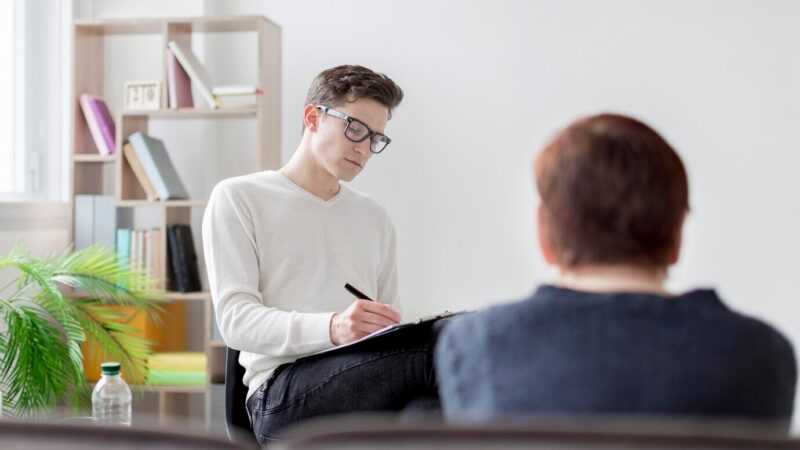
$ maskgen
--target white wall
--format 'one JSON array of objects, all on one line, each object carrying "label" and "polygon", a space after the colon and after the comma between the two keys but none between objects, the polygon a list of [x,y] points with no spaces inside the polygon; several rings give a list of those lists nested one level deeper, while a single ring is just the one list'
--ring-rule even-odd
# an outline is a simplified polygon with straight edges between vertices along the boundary
[{"label": "white wall", "polygon": [[[192,15],[199,10],[212,14],[263,14],[283,27],[283,156],[286,161],[296,146],[305,92],[312,77],[325,68],[344,63],[359,63],[391,75],[407,93],[387,131],[394,141],[387,153],[374,158],[354,187],[372,195],[387,207],[397,224],[400,247],[401,297],[409,315],[485,305],[526,295],[549,275],[535,249],[532,226],[533,196],[528,169],[534,152],[557,128],[580,115],[604,110],[636,115],[661,131],[682,155],[690,174],[692,213],[686,227],[683,259],[672,273],[672,286],[678,290],[714,285],[731,306],[777,325],[800,351],[800,311],[795,257],[800,250],[800,215],[792,194],[800,191],[800,133],[800,9],[800,1],[656,0],[446,1],[412,0],[397,2],[308,0],[303,2],[238,0],[205,2],[93,2],[95,16]],[[231,47],[209,46],[208,60],[225,59]]]},{"label": "white wall", "polygon": [[535,248],[532,228],[533,194],[528,170],[535,150],[558,128],[581,114],[615,110],[642,118],[663,133],[682,155],[690,174],[692,214],[686,226],[683,259],[672,273],[672,286],[679,291],[699,286],[715,286],[731,306],[775,324],[800,348],[800,311],[797,256],[800,251],[800,212],[794,195],[800,191],[800,31],[800,3],[791,1],[668,0],[643,2],[634,0],[574,1],[427,1],[379,2],[364,0],[295,2],[241,0],[221,2],[207,1],[211,13],[264,14],[283,27],[283,143],[285,161],[295,148],[305,90],[316,73],[335,64],[358,63],[389,74],[405,89],[406,97],[387,130],[393,141],[387,153],[376,157],[353,186],[374,196],[390,210],[399,232],[401,296],[410,314],[484,305],[525,296],[547,275]]}]

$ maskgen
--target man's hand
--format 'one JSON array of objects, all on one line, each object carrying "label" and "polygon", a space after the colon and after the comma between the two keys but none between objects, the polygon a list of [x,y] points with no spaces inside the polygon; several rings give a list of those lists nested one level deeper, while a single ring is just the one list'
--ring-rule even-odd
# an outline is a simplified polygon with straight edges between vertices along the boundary
[{"label": "man's hand", "polygon": [[357,300],[342,312],[334,314],[330,323],[330,332],[331,342],[337,345],[352,342],[392,324],[398,323],[401,319],[400,314],[390,306],[369,300]]}]

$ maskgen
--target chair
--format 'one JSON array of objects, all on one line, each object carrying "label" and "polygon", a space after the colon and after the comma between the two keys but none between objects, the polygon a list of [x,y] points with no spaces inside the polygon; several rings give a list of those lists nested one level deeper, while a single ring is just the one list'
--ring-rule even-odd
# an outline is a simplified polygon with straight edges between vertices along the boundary
[{"label": "chair", "polygon": [[697,419],[680,419],[618,418],[555,416],[548,418],[513,418],[502,422],[450,424],[430,417],[413,421],[399,420],[396,416],[371,414],[360,416],[332,417],[307,421],[284,431],[282,439],[270,447],[281,450],[350,449],[440,450],[446,448],[456,448],[460,450],[506,449],[575,450],[599,450],[603,449],[628,450],[713,450],[726,449],[746,450],[800,449],[800,439],[789,437],[777,428],[754,423]]},{"label": "chair", "polygon": [[247,445],[251,445],[256,442],[246,409],[246,397],[248,389],[243,383],[243,378],[245,370],[238,362],[240,351],[228,347],[226,355],[225,384],[225,407],[226,429],[229,439],[233,442]]},{"label": "chair", "polygon": [[230,442],[223,437],[211,436],[197,430],[180,429],[146,428],[135,425],[131,427],[116,427],[86,424],[12,421],[0,420],[0,447],[4,449],[29,450],[37,449],[48,450],[125,450],[152,449],[191,450],[246,450],[254,446]]}]

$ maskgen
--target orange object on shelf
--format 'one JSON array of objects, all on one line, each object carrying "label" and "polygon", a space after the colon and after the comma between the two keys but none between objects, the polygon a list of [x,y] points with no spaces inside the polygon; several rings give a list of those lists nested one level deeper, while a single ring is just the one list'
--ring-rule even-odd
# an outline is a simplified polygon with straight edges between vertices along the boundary
[{"label": "orange object on shelf", "polygon": [[[138,330],[140,335],[152,342],[152,352],[179,351],[184,351],[186,342],[185,335],[185,304],[181,301],[172,303],[162,304],[163,311],[159,313],[160,322],[150,318],[140,309],[130,306],[107,306],[120,311],[127,319],[126,321]],[[99,380],[101,375],[100,364],[108,360],[119,360],[115,357],[108,357],[99,347],[95,340],[88,336],[83,346],[84,370],[88,381],[95,382]],[[121,376],[130,384],[140,384],[144,382],[144,377],[133,377],[123,363]]]}]

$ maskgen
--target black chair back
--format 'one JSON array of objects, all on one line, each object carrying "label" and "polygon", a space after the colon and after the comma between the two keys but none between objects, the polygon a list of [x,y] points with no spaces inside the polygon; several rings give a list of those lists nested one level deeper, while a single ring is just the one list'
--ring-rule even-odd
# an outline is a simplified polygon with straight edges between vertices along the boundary
[{"label": "black chair back", "polygon": [[226,355],[225,384],[225,406],[226,428],[229,437],[233,442],[245,444],[251,444],[256,442],[246,410],[246,397],[248,389],[243,383],[243,378],[245,370],[238,362],[240,351],[228,347]]}]

